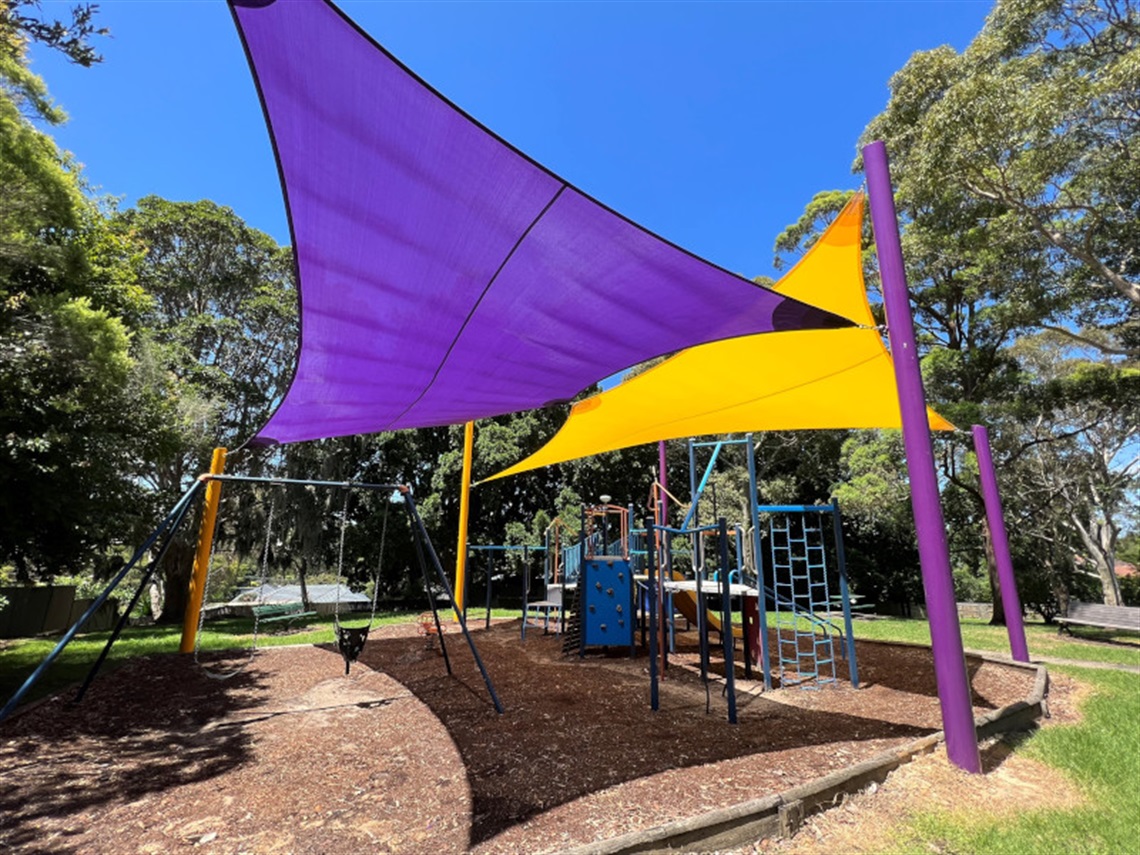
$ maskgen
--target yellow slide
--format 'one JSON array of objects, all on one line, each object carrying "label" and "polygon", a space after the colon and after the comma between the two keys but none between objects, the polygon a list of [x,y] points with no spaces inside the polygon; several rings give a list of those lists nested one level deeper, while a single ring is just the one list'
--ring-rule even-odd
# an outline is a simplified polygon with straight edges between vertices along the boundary
[{"label": "yellow slide", "polygon": [[[695,592],[679,591],[673,594],[673,603],[676,609],[680,611],[690,623],[697,624],[698,620],[697,596]],[[708,626],[720,633],[722,625],[719,613],[715,613],[711,610],[706,610],[707,622]],[[734,638],[743,638],[743,628],[738,624],[734,624],[732,628]],[[683,574],[673,571],[672,578],[679,581],[686,579]],[[719,586],[717,582],[708,582],[710,587]]]}]

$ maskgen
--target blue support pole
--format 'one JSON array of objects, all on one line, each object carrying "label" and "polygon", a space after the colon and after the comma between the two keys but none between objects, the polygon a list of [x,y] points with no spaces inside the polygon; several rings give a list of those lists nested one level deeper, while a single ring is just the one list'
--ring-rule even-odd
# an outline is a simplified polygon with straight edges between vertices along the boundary
[{"label": "blue support pole", "polygon": [[729,575],[727,571],[728,561],[728,545],[727,520],[722,516],[718,521],[718,534],[721,568],[720,576],[721,586],[721,629],[728,704],[728,721],[732,724],[737,724],[737,716],[735,686],[734,646],[732,627],[732,618]]},{"label": "blue support pole", "polygon": [[[452,588],[413,500],[409,488],[403,494],[406,508],[413,526],[413,539],[418,543],[422,537],[422,550],[430,560],[436,572],[438,580],[448,597],[470,651],[480,672],[497,713],[501,714],[503,709],[482,659],[470,635],[464,615],[455,602]],[[430,600],[433,612],[435,612],[435,601]],[[437,632],[440,629],[437,614],[436,619]],[[443,635],[440,631],[441,648],[443,641]],[[427,592],[430,599],[430,587]]]},{"label": "blue support pole", "polygon": [[690,519],[692,518],[699,504],[699,493],[697,487],[696,462],[695,449],[693,441],[690,439],[688,442],[689,466],[690,493],[691,501],[690,509],[681,525],[682,529],[688,528]]},{"label": "blue support pole", "polygon": [[692,502],[690,509],[681,525],[681,529],[687,529],[693,519],[698,507],[700,498],[702,496],[724,443],[718,441],[713,447],[713,451],[704,473],[699,483],[696,481],[694,444],[690,443],[689,449],[690,455],[690,478]]},{"label": "blue support pole", "polygon": [[118,640],[141,596],[167,552],[192,503],[185,503],[178,514],[170,524],[157,553],[148,566],[133,596],[124,610],[95,663],[89,671],[75,697],[74,701],[77,705],[82,701],[92,682],[104,663],[114,644]]},{"label": "blue support pole", "polygon": [[772,690],[770,655],[766,609],[766,581],[763,567],[761,533],[758,508],[758,488],[754,447],[751,434],[747,434],[747,462],[749,478],[751,524],[753,531],[753,546],[757,577],[758,600],[757,604],[758,630],[761,665],[765,690]]},{"label": "blue support pole", "polygon": [[39,680],[74,637],[106,601],[110,595],[142,557],[174,521],[181,518],[183,511],[206,482],[197,479],[179,500],[171,511],[82,615],[68,630],[52,650],[12,696],[0,711],[0,721],[6,719],[16,708],[27,693]]},{"label": "blue support pole", "polygon": [[585,505],[580,509],[580,522],[581,534],[579,548],[580,561],[579,566],[578,584],[580,623],[581,627],[579,645],[579,657],[584,659],[586,650],[586,618],[588,595],[585,583],[586,555],[586,542],[587,538]]},{"label": "blue support pole", "polygon": [[841,514],[839,501],[836,497],[832,502],[832,515],[840,590],[844,619],[846,639],[847,656],[850,680],[853,688],[859,688],[859,683],[853,629],[852,612],[846,566]]}]

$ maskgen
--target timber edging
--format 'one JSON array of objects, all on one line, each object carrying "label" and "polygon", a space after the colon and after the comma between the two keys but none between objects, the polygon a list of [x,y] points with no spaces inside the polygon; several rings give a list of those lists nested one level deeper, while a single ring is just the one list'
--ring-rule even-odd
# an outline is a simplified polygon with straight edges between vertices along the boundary
[{"label": "timber edging", "polygon": [[[762,838],[793,836],[806,817],[841,803],[845,797],[886,779],[890,772],[917,757],[934,751],[944,738],[944,732],[938,732],[886,751],[858,764],[771,796],[740,803],[703,814],[562,851],[567,855],[623,855],[627,853],[702,852],[745,846]],[[1023,663],[986,653],[968,653],[967,657],[1036,672],[1036,678],[1029,696],[1005,707],[976,716],[975,723],[979,740],[1005,732],[1026,730],[1047,714],[1048,673],[1044,665]],[[929,647],[925,645],[904,644],[904,646]]]}]

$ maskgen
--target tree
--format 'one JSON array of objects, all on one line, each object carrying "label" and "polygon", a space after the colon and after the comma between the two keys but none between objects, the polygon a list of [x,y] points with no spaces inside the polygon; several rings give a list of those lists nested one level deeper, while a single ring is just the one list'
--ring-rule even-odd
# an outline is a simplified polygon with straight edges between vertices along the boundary
[{"label": "tree", "polygon": [[1092,569],[1100,579],[1105,603],[1119,605],[1122,599],[1115,571],[1117,543],[1122,533],[1135,523],[1136,494],[1140,484],[1140,453],[1135,444],[1140,431],[1140,369],[1101,364],[1065,356],[1064,348],[1050,345],[1047,339],[1022,342],[1026,362],[1041,380],[1030,401],[1036,416],[1023,424],[1022,454],[1027,485],[1047,498],[1070,535],[1062,540],[1080,566]]},{"label": "tree", "polygon": [[908,614],[911,603],[922,601],[923,592],[905,464],[901,431],[856,431],[843,443],[841,480],[835,489],[847,524],[846,539],[848,558],[853,587],[876,603],[899,603]]},{"label": "tree", "polygon": [[[184,204],[146,196],[135,208],[115,213],[110,226],[116,234],[137,241],[141,248],[137,264],[139,284],[152,299],[135,346],[148,389],[163,413],[162,438],[153,444],[145,479],[165,506],[170,506],[197,474],[208,468],[211,450],[216,444],[234,448],[253,435],[282,393],[291,371],[296,332],[296,306],[290,254],[268,236],[246,225],[233,211],[208,201]],[[194,530],[185,526],[164,559],[165,598],[162,619],[178,620],[184,611],[193,554]],[[254,457],[252,475],[264,461]]]},{"label": "tree", "polygon": [[0,478],[6,486],[0,501],[0,561],[12,562],[21,581],[50,577],[64,571],[98,570],[105,553],[133,536],[148,506],[136,479],[149,407],[130,352],[132,337],[130,318],[139,316],[148,302],[134,281],[130,242],[108,232],[100,210],[85,197],[79,172],[48,136],[34,127],[32,118],[56,123],[63,115],[51,107],[44,82],[26,69],[26,37],[12,19],[10,2],[0,18],[0,199],[0,438]]},{"label": "tree", "polygon": [[1135,213],[1140,203],[1140,19],[1133,0],[999,0],[978,37],[961,55],[946,47],[916,54],[891,81],[892,97],[887,110],[870,124],[863,139],[885,139],[891,152],[901,195],[920,203],[949,195],[970,200],[977,225],[1032,238],[1053,275],[1041,303],[1050,310],[1041,325],[1109,354],[1140,356],[1140,230]]},{"label": "tree", "polygon": [[90,43],[91,36],[106,36],[110,31],[95,26],[94,18],[99,6],[90,4],[79,4],[71,9],[71,18],[68,22],[60,19],[49,20],[31,12],[41,10],[40,0],[3,0],[0,9],[0,52],[11,51],[15,45],[31,40],[39,42],[62,53],[72,62],[85,67],[101,62],[102,58]]}]

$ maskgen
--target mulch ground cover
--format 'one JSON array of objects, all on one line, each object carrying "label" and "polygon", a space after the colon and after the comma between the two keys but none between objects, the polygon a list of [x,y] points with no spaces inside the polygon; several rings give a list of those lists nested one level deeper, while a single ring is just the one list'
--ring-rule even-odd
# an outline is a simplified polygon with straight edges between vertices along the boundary
[{"label": "mulch ground cover", "polygon": [[[837,684],[818,690],[787,688],[764,692],[737,667],[738,725],[728,724],[722,682],[703,683],[696,672],[695,633],[686,633],[661,688],[659,712],[650,711],[647,658],[622,651],[563,657],[559,637],[530,632],[523,644],[517,620],[472,633],[506,712],[498,715],[459,632],[445,636],[453,675],[414,625],[377,629],[348,677],[332,645],[263,649],[234,678],[214,680],[188,656],[164,655],[135,660],[98,680],[78,708],[59,695],[0,725],[0,849],[17,852],[160,853],[192,848],[207,853],[511,852],[557,851],[786,790],[941,728],[930,650],[878,644],[857,645],[861,688],[853,689],[840,662]],[[1029,696],[1031,672],[969,659],[976,712],[997,708]],[[233,670],[248,654],[211,656],[211,666]]]}]

